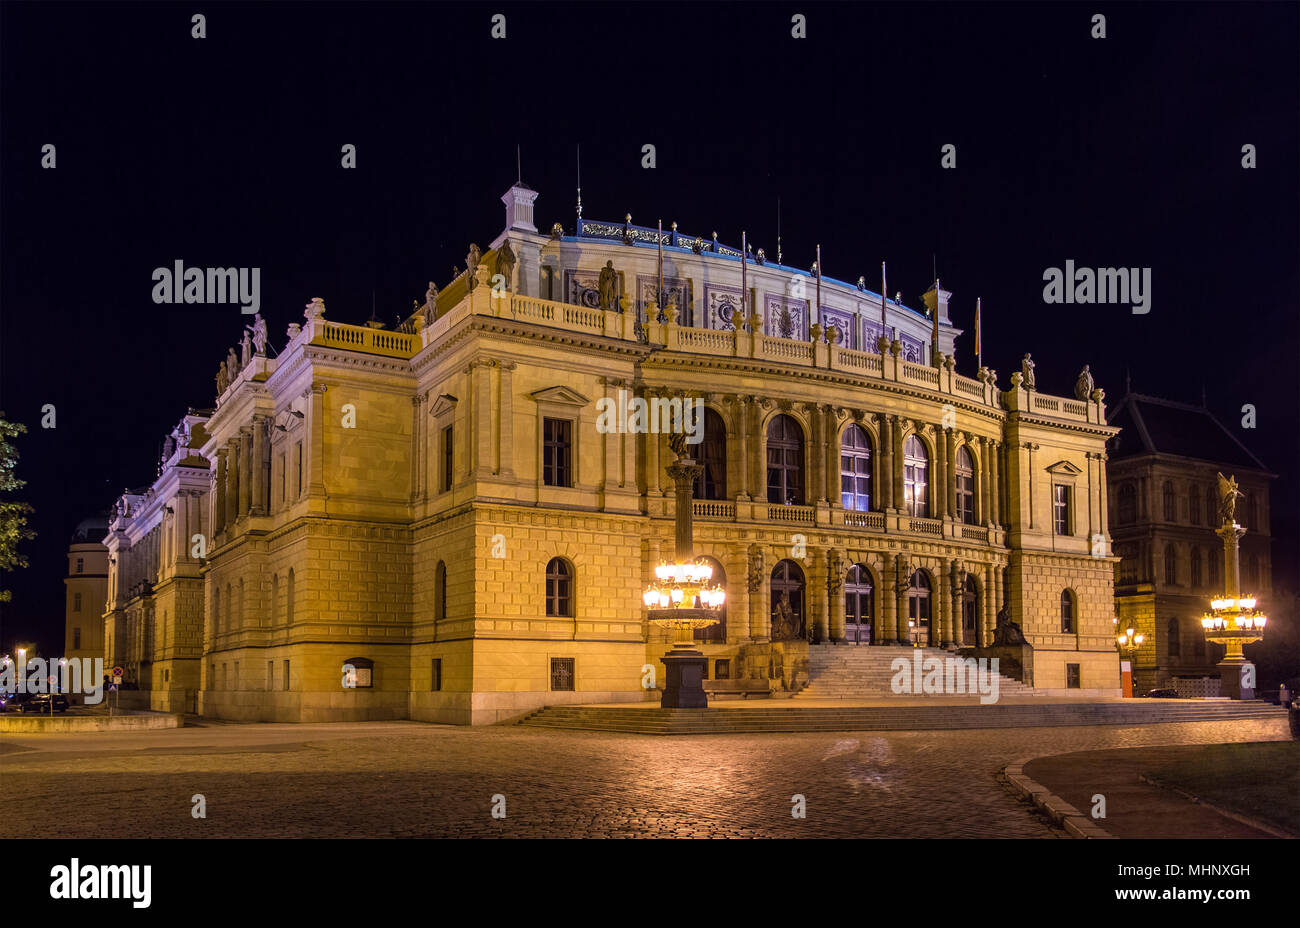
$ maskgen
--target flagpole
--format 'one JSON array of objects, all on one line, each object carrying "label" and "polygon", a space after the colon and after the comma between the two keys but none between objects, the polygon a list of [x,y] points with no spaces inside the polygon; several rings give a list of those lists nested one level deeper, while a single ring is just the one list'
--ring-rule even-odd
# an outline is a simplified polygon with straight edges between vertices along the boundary
[{"label": "flagpole", "polygon": [[[881,329],[880,338],[888,340],[888,331],[886,311],[886,295],[887,289],[886,262],[882,260],[882,277],[881,300]],[[880,353],[884,354],[883,348]]]},{"label": "flagpole", "polygon": [[822,322],[821,317],[821,284],[822,270],[820,250],[820,243],[816,247],[816,300],[817,304],[816,309],[816,319],[819,324]]},{"label": "flagpole", "polygon": [[[658,286],[655,303],[658,304],[663,300],[663,264],[662,241],[662,220],[658,219],[657,251],[658,253],[657,262]],[[660,305],[660,309],[664,308]]]},{"label": "flagpole", "polygon": [[[740,310],[742,317],[742,325],[749,318],[746,310],[747,292],[747,233],[742,230],[742,289]],[[741,327],[736,327],[738,333]]]},{"label": "flagpole", "polygon": [[939,306],[939,293],[941,286],[939,279],[936,276],[934,285],[935,289],[935,306],[933,312],[932,337],[932,361],[933,365],[936,369],[941,367],[942,356],[939,345],[939,318],[938,314]]},{"label": "flagpole", "polygon": [[975,318],[975,348],[977,356],[977,367],[982,368],[981,319],[981,300],[977,296],[977,304]]}]

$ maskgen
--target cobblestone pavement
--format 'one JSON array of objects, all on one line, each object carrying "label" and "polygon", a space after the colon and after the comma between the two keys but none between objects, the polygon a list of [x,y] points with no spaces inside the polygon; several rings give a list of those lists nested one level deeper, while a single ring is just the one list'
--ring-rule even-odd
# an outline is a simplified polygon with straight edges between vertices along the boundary
[{"label": "cobblestone pavement", "polygon": [[[168,731],[57,736],[6,736],[0,740],[0,837],[388,837],[609,837],[676,836],[761,837],[1053,837],[1057,835],[1002,786],[995,777],[1002,766],[1049,754],[1149,745],[1287,739],[1286,720],[1091,727],[907,732],[810,733],[665,737],[503,727],[472,729],[404,722],[331,725],[207,725]],[[191,817],[191,796],[205,796],[207,819]],[[492,818],[493,794],[505,795],[506,818]],[[791,816],[793,795],[806,797],[806,819]]]}]

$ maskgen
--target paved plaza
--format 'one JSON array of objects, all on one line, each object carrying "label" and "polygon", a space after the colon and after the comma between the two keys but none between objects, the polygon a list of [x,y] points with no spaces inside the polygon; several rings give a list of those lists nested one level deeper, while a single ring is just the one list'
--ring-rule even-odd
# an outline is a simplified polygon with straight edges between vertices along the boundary
[{"label": "paved plaza", "polygon": [[[1001,767],[1046,755],[1130,747],[1287,739],[1285,719],[1127,726],[658,737],[502,726],[475,729],[404,722],[311,725],[209,723],[168,731],[52,736],[4,736],[0,742],[0,837],[646,837],[1060,837],[997,780]],[[195,793],[206,798],[206,819],[190,815]],[[795,795],[806,800],[806,819],[791,816]],[[497,793],[505,798],[505,818],[491,815]]]}]

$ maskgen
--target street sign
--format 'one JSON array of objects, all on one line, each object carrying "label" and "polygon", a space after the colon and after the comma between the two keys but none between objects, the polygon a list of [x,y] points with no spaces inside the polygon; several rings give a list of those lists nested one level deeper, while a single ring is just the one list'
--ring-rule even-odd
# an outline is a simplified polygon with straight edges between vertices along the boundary
[{"label": "street sign", "polygon": [[124,672],[123,667],[117,666],[112,669],[112,675],[116,678],[121,678],[124,676]]},{"label": "street sign", "polygon": [[118,684],[110,684],[108,688],[110,692],[114,692],[118,690]]}]

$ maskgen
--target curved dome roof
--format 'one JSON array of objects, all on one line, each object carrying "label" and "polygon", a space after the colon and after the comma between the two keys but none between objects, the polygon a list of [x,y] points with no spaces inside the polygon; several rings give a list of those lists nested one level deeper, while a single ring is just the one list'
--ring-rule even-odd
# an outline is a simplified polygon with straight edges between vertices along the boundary
[{"label": "curved dome roof", "polygon": [[76,527],[72,536],[72,541],[87,541],[100,542],[108,532],[108,520],[106,516],[100,515],[82,520]]}]

